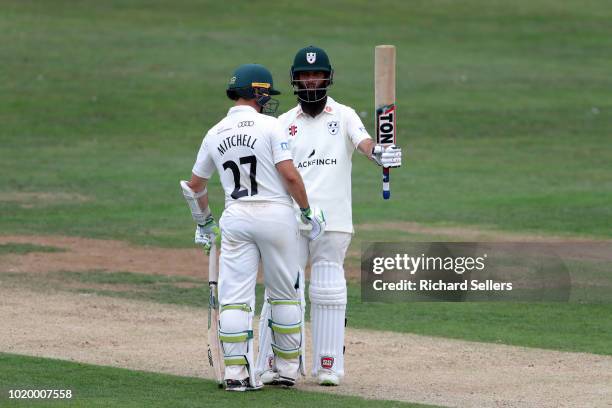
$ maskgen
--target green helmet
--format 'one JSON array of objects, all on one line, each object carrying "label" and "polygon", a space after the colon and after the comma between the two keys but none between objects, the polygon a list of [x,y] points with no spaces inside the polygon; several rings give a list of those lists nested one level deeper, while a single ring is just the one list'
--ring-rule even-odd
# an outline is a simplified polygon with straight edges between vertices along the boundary
[{"label": "green helmet", "polygon": [[262,107],[262,113],[270,114],[275,112],[278,106],[278,101],[270,97],[270,95],[278,95],[281,93],[273,88],[273,79],[269,70],[263,66],[258,64],[245,64],[238,67],[234,72],[229,81],[226,91],[227,96],[233,100],[237,100],[241,97],[247,99],[255,99],[258,105]]},{"label": "green helmet", "polygon": [[299,50],[295,56],[293,64],[291,68],[291,74],[308,71],[321,71],[329,73],[333,72],[327,53],[323,49],[313,46],[309,46]]},{"label": "green helmet", "polygon": [[[294,88],[294,92],[300,101],[307,102],[317,102],[323,100],[326,96],[327,89],[333,84],[333,69],[329,61],[329,57],[323,49],[313,46],[309,46],[299,50],[295,56],[293,64],[291,67],[291,83]],[[305,81],[299,80],[297,74],[301,72],[323,72],[328,74],[323,87],[311,88],[306,87]]]}]

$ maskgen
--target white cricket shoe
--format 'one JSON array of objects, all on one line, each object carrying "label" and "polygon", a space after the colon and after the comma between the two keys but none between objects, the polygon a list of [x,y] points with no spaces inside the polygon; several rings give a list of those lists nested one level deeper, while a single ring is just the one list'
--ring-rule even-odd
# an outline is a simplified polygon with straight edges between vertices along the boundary
[{"label": "white cricket shoe", "polygon": [[326,369],[319,369],[317,376],[317,381],[319,385],[326,386],[338,386],[340,382],[340,378],[334,371]]},{"label": "white cricket shoe", "polygon": [[261,374],[260,378],[261,382],[265,385],[276,385],[280,377],[278,373],[272,370],[266,370]]}]

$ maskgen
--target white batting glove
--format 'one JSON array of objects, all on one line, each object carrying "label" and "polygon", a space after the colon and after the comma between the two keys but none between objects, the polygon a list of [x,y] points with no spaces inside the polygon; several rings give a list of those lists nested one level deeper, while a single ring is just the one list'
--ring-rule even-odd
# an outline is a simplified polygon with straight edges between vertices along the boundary
[{"label": "white batting glove", "polygon": [[316,207],[312,208],[309,207],[305,209],[300,209],[301,213],[300,219],[302,223],[306,224],[310,229],[308,236],[311,240],[315,240],[322,236],[325,230],[326,225],[326,221],[323,212],[320,208]]},{"label": "white batting glove", "polygon": [[393,144],[385,148],[384,146],[378,144],[373,147],[371,156],[373,161],[378,165],[387,168],[395,168],[401,166],[402,152],[401,148]]}]

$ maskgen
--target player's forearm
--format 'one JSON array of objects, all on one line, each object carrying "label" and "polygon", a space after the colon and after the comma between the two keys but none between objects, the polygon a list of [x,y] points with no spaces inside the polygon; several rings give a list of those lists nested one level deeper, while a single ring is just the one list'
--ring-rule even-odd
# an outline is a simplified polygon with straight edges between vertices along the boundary
[{"label": "player's forearm", "polygon": [[285,160],[276,164],[277,171],[279,172],[285,184],[287,190],[291,196],[296,202],[300,208],[305,208],[309,207],[308,200],[303,181],[301,176],[295,167],[292,160]]},{"label": "player's forearm", "polygon": [[296,202],[300,208],[308,208],[309,204],[307,196],[303,182],[298,172],[298,178],[290,182],[287,182],[287,189],[289,193]]},{"label": "player's forearm", "polygon": [[368,157],[368,159],[371,159],[372,151],[375,145],[375,142],[371,139],[367,138],[359,143],[357,147],[358,150],[362,153]]}]

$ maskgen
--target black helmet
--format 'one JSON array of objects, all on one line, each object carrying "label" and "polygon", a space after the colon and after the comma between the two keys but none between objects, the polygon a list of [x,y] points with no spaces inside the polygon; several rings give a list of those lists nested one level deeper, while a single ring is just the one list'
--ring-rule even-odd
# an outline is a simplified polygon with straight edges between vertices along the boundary
[{"label": "black helmet", "polygon": [[[307,102],[317,102],[323,100],[326,96],[327,89],[333,84],[333,69],[330,63],[327,53],[321,48],[313,46],[309,46],[299,50],[295,56],[293,64],[291,68],[291,83],[294,88],[294,92],[300,101]],[[328,74],[326,78],[324,87],[320,88],[314,88],[308,89],[302,80],[298,80],[296,74],[302,72],[323,72]]]},{"label": "black helmet", "polygon": [[273,114],[276,110],[278,106],[278,101],[270,97],[270,95],[278,95],[281,93],[274,89],[272,76],[269,70],[263,66],[258,64],[244,64],[237,68],[234,72],[228,84],[226,91],[227,96],[233,100],[237,100],[241,97],[247,99],[256,99],[257,104],[262,107],[262,113]]}]

